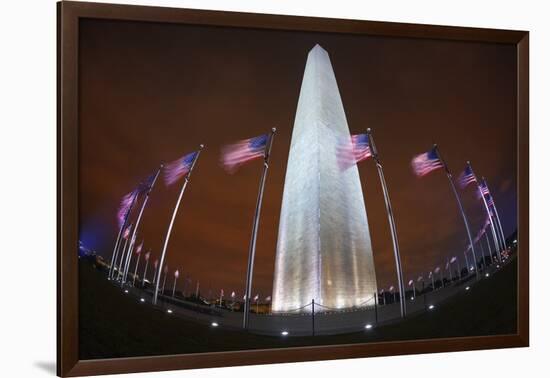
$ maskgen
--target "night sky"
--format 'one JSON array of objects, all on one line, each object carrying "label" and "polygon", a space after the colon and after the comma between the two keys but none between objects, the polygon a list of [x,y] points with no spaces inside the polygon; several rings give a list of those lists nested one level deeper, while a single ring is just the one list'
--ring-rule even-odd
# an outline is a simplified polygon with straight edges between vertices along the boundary
[{"label": "night sky", "polygon": [[[219,165],[221,146],[277,128],[265,192],[256,253],[253,294],[271,295],[279,217],[291,134],[307,53],[317,42],[329,52],[351,132],[356,134],[372,128],[384,169],[396,219],[405,279],[419,277],[455,254],[461,259],[468,239],[445,173],[440,170],[420,179],[413,176],[410,159],[436,142],[456,177],[469,159],[478,175],[487,177],[507,236],[516,230],[516,166],[515,47],[510,45],[314,33],[96,20],[80,21],[80,130],[79,143],[80,237],[84,244],[109,260],[117,233],[116,214],[120,198],[159,167],[160,162],[169,162],[205,144],[178,213],[166,260],[171,272],[178,268],[182,276],[200,280],[202,294],[236,291],[241,296],[244,290],[249,241],[262,164],[258,159],[229,176]],[[367,210],[379,289],[396,285],[395,266],[383,196],[373,160],[359,165]],[[159,257],[170,217],[182,181],[168,188],[159,179],[146,208],[137,240],[152,251],[152,260]],[[486,217],[472,187],[460,192],[474,236]]]}]

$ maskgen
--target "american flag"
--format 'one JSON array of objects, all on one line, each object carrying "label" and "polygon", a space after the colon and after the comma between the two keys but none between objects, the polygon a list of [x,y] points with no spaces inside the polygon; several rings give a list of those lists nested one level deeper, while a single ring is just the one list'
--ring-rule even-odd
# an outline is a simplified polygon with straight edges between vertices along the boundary
[{"label": "american flag", "polygon": [[487,202],[488,207],[494,207],[494,203],[493,199],[491,195],[488,195],[485,197]]},{"label": "american flag", "polygon": [[120,227],[122,227],[124,223],[128,216],[134,202],[139,194],[139,191],[135,189],[129,193],[128,193],[122,198],[117,215],[117,219]]},{"label": "american flag", "polygon": [[439,266],[435,268],[434,271],[435,273],[439,273],[440,271],[440,267]]},{"label": "american flag", "polygon": [[420,275],[417,280],[417,282],[423,281],[423,277],[424,276]]},{"label": "american flag", "polygon": [[490,192],[488,186],[487,187],[486,183],[482,182],[479,186],[480,190],[483,195],[490,195]]},{"label": "american flag", "polygon": [[143,240],[140,245],[137,248],[135,253],[138,254],[140,254],[142,250],[143,244]]},{"label": "american flag", "polygon": [[411,162],[413,170],[416,175],[420,177],[424,176],[437,169],[443,168],[443,164],[439,158],[435,146],[429,151],[414,157]]},{"label": "american flag", "polygon": [[150,257],[151,252],[150,251],[146,253],[145,256],[145,260],[148,261]]},{"label": "american flag", "polygon": [[409,287],[410,286],[415,282],[411,279],[409,282],[408,282]]},{"label": "american flag", "polygon": [[235,298],[235,294],[236,295],[234,291],[232,291],[231,296],[231,298]]},{"label": "american flag", "polygon": [[130,234],[131,226],[133,225],[129,225],[129,227],[128,225],[124,231],[123,236],[123,238],[127,240],[129,238]]},{"label": "american flag", "polygon": [[460,186],[462,189],[466,188],[469,184],[477,182],[476,178],[474,174],[470,165],[467,165],[464,170],[460,175],[458,178],[458,182]]},{"label": "american flag", "polygon": [[457,259],[455,256],[453,256],[450,261],[451,264],[455,262]]},{"label": "american flag", "polygon": [[169,270],[168,265],[166,265],[164,269],[164,273],[167,274],[168,272],[168,268]]},{"label": "american flag", "polygon": [[445,268],[447,271],[449,268],[449,262],[447,262]]},{"label": "american flag", "polygon": [[157,260],[159,259],[155,260],[154,264],[154,268],[157,269],[159,261]]},{"label": "american flag", "polygon": [[433,277],[432,276],[432,272],[430,270],[428,277],[429,278]]},{"label": "american flag", "polygon": [[187,174],[190,170],[196,157],[199,152],[192,152],[166,165],[165,178],[166,185],[171,185]]},{"label": "american flag", "polygon": [[150,191],[148,190],[152,187],[154,180],[155,182],[156,173],[154,173],[149,176],[148,176],[146,180],[142,181],[138,187],[138,190],[142,193]]},{"label": "american flag", "polygon": [[221,162],[225,170],[229,173],[233,173],[242,165],[250,161],[258,158],[265,157],[267,143],[269,138],[268,133],[254,138],[243,140],[233,144],[226,146],[222,149]]},{"label": "american flag", "polygon": [[254,297],[254,301],[258,301],[259,298],[259,294],[258,294]]},{"label": "american flag", "polygon": [[390,286],[389,290],[391,293],[394,289],[394,286]]},{"label": "american flag", "polygon": [[176,270],[174,273],[174,275],[176,279],[179,278],[179,270]]},{"label": "american flag", "polygon": [[338,163],[341,169],[346,169],[359,162],[372,157],[369,138],[369,134],[358,134],[350,136],[352,137],[339,144],[338,151]]}]

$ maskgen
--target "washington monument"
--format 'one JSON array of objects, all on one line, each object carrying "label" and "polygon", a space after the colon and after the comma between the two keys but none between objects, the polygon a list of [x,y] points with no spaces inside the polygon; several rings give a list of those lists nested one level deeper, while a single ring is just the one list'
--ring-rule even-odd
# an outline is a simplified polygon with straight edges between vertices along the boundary
[{"label": "washington monument", "polygon": [[278,312],[292,311],[304,306],[299,312],[311,312],[311,301],[328,308],[344,308],[372,305],[377,288],[370,235],[360,179],[356,164],[344,171],[338,164],[337,149],[342,139],[349,138],[350,133],[337,84],[328,53],[321,46],[317,45],[309,52],[303,78],[293,130],[286,174],[279,227],[271,310]]}]

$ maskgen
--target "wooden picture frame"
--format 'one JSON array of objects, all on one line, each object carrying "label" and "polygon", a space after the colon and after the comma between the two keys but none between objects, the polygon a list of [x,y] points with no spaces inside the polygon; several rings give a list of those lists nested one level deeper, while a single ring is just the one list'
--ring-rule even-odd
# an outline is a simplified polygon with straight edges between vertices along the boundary
[{"label": "wooden picture frame", "polygon": [[[57,320],[57,372],[59,376],[74,376],[139,372],[304,361],[458,351],[494,348],[522,347],[529,346],[529,121],[529,32],[380,22],[209,11],[62,1],[57,4],[58,24],[58,116],[57,241],[58,245],[57,266]],[[79,21],[90,18],[99,19],[202,25],[295,31],[317,31],[348,34],[495,43],[515,46],[517,58],[517,135],[518,177],[518,297],[517,334],[497,336],[470,337],[342,345],[192,354],[94,360],[78,360],[78,260],[75,251],[78,241],[79,79]]]}]

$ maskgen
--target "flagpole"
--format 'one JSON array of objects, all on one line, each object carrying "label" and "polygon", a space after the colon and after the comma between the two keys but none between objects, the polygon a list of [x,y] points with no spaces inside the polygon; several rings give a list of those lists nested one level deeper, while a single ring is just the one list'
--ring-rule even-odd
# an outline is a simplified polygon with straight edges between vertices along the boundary
[{"label": "flagpole", "polygon": [[145,269],[144,270],[144,274],[142,278],[142,287],[146,286],[145,285],[146,276],[148,267],[149,261],[150,258],[147,258],[146,261]]},{"label": "flagpole", "polygon": [[141,251],[139,255],[138,253],[138,259],[137,259],[135,268],[133,278],[133,286],[135,286],[135,282],[138,268],[140,260],[141,255]]},{"label": "flagpole", "polygon": [[[443,165],[445,170],[451,187],[456,199],[460,212],[462,216],[473,255],[475,260],[475,251],[467,218],[461,201],[459,196],[451,173],[445,161],[442,156],[438,146],[435,144],[434,146],[436,153]],[[476,265],[475,270],[476,274],[476,278],[479,278],[479,273]]]},{"label": "flagpole", "polygon": [[471,171],[476,181],[476,183],[477,187],[485,208],[490,224],[495,244],[495,246],[497,250],[497,256],[499,260],[500,261],[501,261],[500,250],[500,243],[498,239],[490,210],[484,194],[481,188],[480,183],[471,166],[470,162],[468,160],[467,164]]},{"label": "flagpole", "polygon": [[485,231],[486,241],[487,241],[488,249],[490,260],[490,265],[494,264],[493,263],[492,255],[491,250],[491,248],[488,235],[487,232],[488,231]]},{"label": "flagpole", "polygon": [[[146,194],[136,221],[136,224],[133,231],[133,236],[132,240],[135,242],[134,237],[137,233],[144,210],[148,202],[150,194],[152,190],[163,167],[163,164],[161,164],[158,169],[155,175],[151,184],[148,189]],[[124,275],[121,284],[124,284],[126,280],[132,256],[131,255],[127,257]],[[133,246],[132,244],[130,250],[131,250]]]},{"label": "flagpole", "polygon": [[508,248],[507,247],[506,240],[503,230],[499,215],[497,210],[495,201],[489,189],[488,184],[484,176],[482,179],[490,194],[493,201],[493,205],[492,207],[495,213],[496,222],[498,226],[498,229],[500,233],[502,240],[504,244],[504,249]]},{"label": "flagpole", "polygon": [[[400,292],[405,293],[401,259],[400,256],[396,225],[395,222],[391,203],[383,171],[383,168],[379,159],[377,150],[370,127],[367,132],[370,147],[372,155],[375,160],[378,173],[383,192],[391,234],[398,282]],[[403,319],[406,315],[406,301],[400,301],[401,316]]]},{"label": "flagpole", "polygon": [[124,220],[119,230],[119,231],[111,259],[111,264],[108,277],[112,279],[114,268],[114,266],[118,257],[119,250],[120,244],[120,240],[124,230],[126,228],[129,217],[129,216],[138,197],[137,193],[132,200],[132,202],[124,218]]},{"label": "flagpole", "polygon": [[174,281],[172,293],[172,297],[176,296],[175,295],[175,291],[176,287],[177,278],[175,275]]},{"label": "flagpole", "polygon": [[269,161],[274,135],[276,131],[276,128],[272,128],[270,133],[264,160],[264,166],[260,182],[260,186],[256,206],[254,218],[248,258],[247,271],[244,306],[243,327],[244,329],[248,329],[249,322],[250,300],[252,285],[254,262],[257,234],[259,223],[262,202],[267,172],[269,165]]},{"label": "flagpole", "polygon": [[[117,275],[117,280],[121,277],[121,273],[123,266],[123,262],[126,254],[129,248],[129,244],[128,242],[130,238],[130,236],[128,236],[128,237],[125,241],[118,266]],[[130,229],[133,227],[133,224],[129,225]],[[128,249],[127,247],[128,245]]]},{"label": "flagpole", "polygon": [[[120,245],[119,245],[116,252],[115,256],[111,265],[110,280],[114,279],[115,272],[114,270],[117,266],[117,261],[119,253]],[[126,238],[124,238],[124,243],[122,246],[122,252],[120,253],[124,253],[128,239]],[[119,269],[117,267],[117,278],[118,276],[118,271]],[[126,225],[124,228],[126,229]]]},{"label": "flagpole", "polygon": [[135,239],[136,235],[134,234],[133,233],[133,238],[132,240],[131,238],[126,251],[123,255],[120,263],[119,274],[118,276],[121,280],[121,287],[124,280],[124,276],[126,269],[126,264],[128,260],[128,256],[132,254],[134,243],[135,245]]},{"label": "flagpole", "polygon": [[192,172],[203,148],[205,146],[201,144],[198,151],[184,180],[182,187],[180,191],[179,196],[173,211],[171,220],[168,227],[160,260],[158,271],[158,277],[155,288],[153,300],[153,304],[156,305],[157,301],[159,285],[160,278],[169,240],[171,235],[172,228],[176,217],[177,212],[179,207],[184,193],[190,178]]},{"label": "flagpole", "polygon": [[158,269],[158,260],[155,261],[156,265],[154,273],[153,280],[152,284],[154,285],[156,281]]}]

